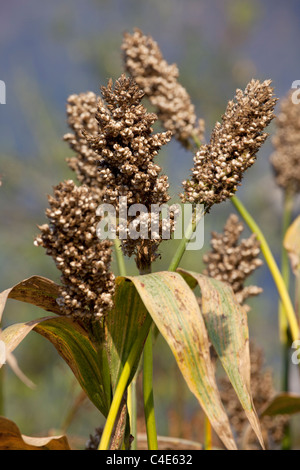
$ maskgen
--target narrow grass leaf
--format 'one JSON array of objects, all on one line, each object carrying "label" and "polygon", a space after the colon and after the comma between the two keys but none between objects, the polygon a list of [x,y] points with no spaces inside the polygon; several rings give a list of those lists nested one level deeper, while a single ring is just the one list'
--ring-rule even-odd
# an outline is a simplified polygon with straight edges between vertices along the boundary
[{"label": "narrow grass leaf", "polygon": [[191,391],[196,397],[218,435],[228,449],[235,450],[236,448],[227,415],[222,404],[216,383],[214,369],[210,357],[208,336],[198,304],[194,294],[180,274],[172,272],[159,272],[151,274],[130,277],[146,307],[161,333],[169,345],[185,380]]},{"label": "narrow grass leaf", "polygon": [[179,269],[178,272],[183,273],[185,277],[188,275],[197,281],[201,291],[201,310],[210,339],[212,343],[244,409],[248,419],[262,447],[264,448],[264,444],[259,421],[253,403],[250,382],[250,363],[249,340],[248,322],[246,313],[242,307],[238,303],[230,286],[222,282],[200,274]]},{"label": "narrow grass leaf", "polygon": [[52,281],[46,278],[39,276],[33,276],[24,280],[12,287],[0,293],[0,321],[8,298],[32,304],[48,311],[59,314],[60,313],[60,309],[55,299],[59,296],[60,287]]},{"label": "narrow grass leaf", "polygon": [[[141,328],[148,314],[147,310],[137,291],[135,285],[131,282],[132,278],[118,277],[116,280],[116,290],[114,302],[114,307],[106,317],[105,322],[105,346],[107,353],[111,375],[112,390],[114,390],[117,384],[124,365],[126,361],[138,335],[140,334]],[[138,360],[131,374],[129,381],[131,381],[138,366]],[[142,356],[142,348],[139,355]],[[147,334],[143,340],[146,340]]]},{"label": "narrow grass leaf", "polygon": [[300,412],[300,396],[295,394],[289,393],[280,393],[274,397],[272,401],[268,404],[261,414],[261,417],[265,416],[288,415],[292,415]]}]

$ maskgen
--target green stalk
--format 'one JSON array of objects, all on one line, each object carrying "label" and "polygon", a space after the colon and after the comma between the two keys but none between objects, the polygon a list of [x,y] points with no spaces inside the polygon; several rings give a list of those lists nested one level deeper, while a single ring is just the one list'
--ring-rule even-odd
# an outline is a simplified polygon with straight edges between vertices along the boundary
[{"label": "green stalk", "polygon": [[[282,244],[281,265],[281,269],[282,277],[286,286],[289,290],[290,272],[290,268],[288,255],[283,245],[284,236],[291,223],[293,203],[293,196],[291,192],[285,191],[284,200],[283,220],[282,235]],[[290,346],[289,342],[288,325],[284,309],[281,301],[279,307],[279,330],[280,338],[283,348],[283,365],[284,367],[282,383],[282,390],[286,392],[288,389],[289,361],[289,352]]]},{"label": "green stalk", "polygon": [[[137,396],[136,385],[137,381],[138,371],[137,371],[131,383],[129,384],[128,388],[127,405],[130,422],[130,430],[131,434],[134,438],[134,439],[131,445],[131,450],[137,450]],[[115,239],[114,241],[117,261],[118,265],[119,271],[120,276],[126,276],[126,268],[125,264],[124,257],[119,239]]]},{"label": "green stalk", "polygon": [[[290,353],[290,341],[288,324],[284,308],[284,307],[280,301],[278,314],[279,322],[279,332],[282,349],[282,392],[289,392]],[[282,277],[285,283],[287,290],[289,290],[290,272],[290,267],[288,255],[283,245],[285,234],[290,225],[292,217],[293,201],[293,193],[287,190],[286,190],[284,194],[283,224],[282,229],[282,243],[281,266]],[[282,450],[288,450],[291,448],[291,441],[290,426],[288,422],[286,427],[282,444]]]},{"label": "green stalk", "polygon": [[[150,328],[148,336],[145,343],[143,354],[143,398],[145,418],[146,428],[148,447],[149,450],[158,450],[157,435],[154,406],[153,387],[153,362],[152,339],[152,328]],[[151,272],[151,266],[149,266],[139,272],[141,275],[146,274]]]},{"label": "green stalk", "polygon": [[153,364],[152,341],[152,330],[151,327],[144,347],[143,374],[143,389],[144,409],[147,434],[148,450],[157,450],[158,448],[156,425],[155,416],[154,404],[153,391]]},{"label": "green stalk", "polygon": [[116,238],[114,241],[115,250],[117,263],[118,264],[119,274],[121,276],[126,276],[126,268],[123,254],[120,241]]},{"label": "green stalk", "polygon": [[169,271],[176,271],[177,268],[185,252],[187,246],[190,241],[192,236],[195,231],[198,224],[200,220],[204,215],[204,211],[202,214],[196,214],[198,215],[193,214],[189,223],[186,229],[183,237],[180,242],[174,255],[168,268]]},{"label": "green stalk", "polygon": [[112,402],[105,425],[99,445],[98,450],[108,450],[110,442],[111,437],[122,399],[124,395],[128,382],[134,366],[139,357],[140,350],[147,334],[147,333],[151,326],[152,322],[150,315],[148,315],[133,346],[125,363],[118,383],[115,392]]},{"label": "green stalk", "polygon": [[206,415],[205,417],[204,428],[204,435],[205,433],[204,440],[204,449],[208,451],[208,450],[212,450],[212,427],[210,422]]},{"label": "green stalk", "polygon": [[137,450],[137,398],[136,393],[137,373],[128,387],[128,395],[127,402],[128,412],[130,420],[130,426],[131,434],[134,438],[132,443],[131,446],[131,450]]},{"label": "green stalk", "polygon": [[278,290],[288,324],[293,341],[299,339],[299,330],[298,323],[290,297],[279,269],[268,244],[262,232],[252,217],[238,198],[235,196],[231,198],[232,203],[243,218],[253,233],[255,233],[260,243],[260,247]]},{"label": "green stalk", "polygon": [[[287,289],[289,289],[290,272],[290,268],[288,255],[283,245],[284,235],[285,237],[286,232],[290,225],[292,216],[293,200],[293,196],[291,192],[285,190],[284,199],[283,221],[282,232],[282,243],[281,266],[281,270],[282,276],[286,285]],[[279,308],[279,329],[280,337],[282,344],[286,344],[288,341],[288,326],[282,303],[280,301]]]}]

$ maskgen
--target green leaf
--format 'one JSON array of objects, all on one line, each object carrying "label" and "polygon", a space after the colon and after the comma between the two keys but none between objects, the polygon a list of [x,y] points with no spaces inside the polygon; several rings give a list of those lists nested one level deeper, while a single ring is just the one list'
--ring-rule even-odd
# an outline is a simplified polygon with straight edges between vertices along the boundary
[{"label": "green leaf", "polygon": [[49,340],[54,345],[58,352],[69,366],[73,372],[79,383],[90,399],[103,415],[107,416],[110,404],[109,392],[105,387],[109,380],[107,374],[110,372],[102,366],[96,345],[92,343],[91,339],[83,328],[76,322],[69,318],[63,317],[59,317],[46,320],[35,327],[34,330]]},{"label": "green leaf", "polygon": [[223,282],[216,280],[200,274],[179,269],[178,272],[183,274],[186,279],[188,275],[197,282],[201,290],[201,309],[209,337],[244,409],[250,423],[258,438],[261,445],[264,449],[264,444],[259,421],[253,403],[250,384],[250,363],[249,340],[248,322],[246,313],[237,301],[231,287]]},{"label": "green leaf", "polygon": [[[107,417],[112,395],[130,351],[136,339],[140,332],[148,313],[133,283],[128,279],[120,277],[116,279],[116,289],[113,309],[106,315],[103,321],[93,323],[88,331],[78,322],[64,316],[42,318],[25,323],[14,324],[5,329],[1,334],[1,340],[5,342],[7,353],[11,353],[32,330],[37,332],[49,340],[70,367],[80,384],[96,407]],[[59,293],[59,286],[46,279],[35,276],[1,293],[2,311],[8,298],[31,303],[55,311],[55,300]],[[149,330],[146,330],[141,344],[140,357],[143,349],[143,343],[146,339]],[[131,381],[139,362],[138,358],[129,380]]]},{"label": "green leaf", "polygon": [[191,391],[196,397],[218,435],[228,449],[237,449],[234,441],[227,416],[221,401],[215,378],[214,368],[211,361],[209,347],[209,340],[201,312],[195,296],[180,274],[172,272],[160,272],[156,273],[133,277],[129,277],[138,291],[141,298],[161,333],[169,345],[185,380]]},{"label": "green leaf", "polygon": [[[112,390],[114,390],[117,384],[124,365],[132,348],[137,336],[139,335],[142,327],[148,314],[147,310],[136,289],[134,283],[131,282],[133,278],[118,277],[116,280],[116,290],[114,303],[114,307],[105,318],[105,346],[107,353],[111,375]],[[137,361],[130,377],[129,381],[132,380],[138,365]],[[149,330],[143,340],[145,341]],[[140,355],[143,353],[141,348]]]},{"label": "green leaf", "polygon": [[300,396],[295,394],[287,393],[280,393],[274,397],[270,403],[269,403],[261,414],[261,417],[266,416],[286,415],[290,415],[295,414],[300,412]]},{"label": "green leaf", "polygon": [[1,340],[5,342],[8,353],[13,351],[22,340],[33,330],[48,339],[54,346],[58,352],[72,370],[79,383],[90,399],[105,417],[108,414],[110,402],[110,389],[104,388],[107,383],[109,387],[109,371],[105,367],[101,367],[101,361],[96,346],[92,341],[85,329],[84,329],[70,318],[61,316],[62,317],[47,317],[25,323],[15,324],[4,329],[1,334]]}]

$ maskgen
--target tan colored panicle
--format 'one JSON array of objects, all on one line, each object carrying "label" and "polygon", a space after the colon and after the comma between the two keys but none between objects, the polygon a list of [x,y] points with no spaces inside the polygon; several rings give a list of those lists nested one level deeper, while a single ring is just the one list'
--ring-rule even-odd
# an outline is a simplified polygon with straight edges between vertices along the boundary
[{"label": "tan colored panicle", "polygon": [[126,70],[144,92],[154,107],[157,114],[166,129],[171,131],[174,136],[186,147],[191,146],[191,139],[203,140],[204,132],[204,120],[197,121],[194,106],[191,102],[190,97],[186,90],[178,81],[179,72],[176,64],[168,64],[164,58],[158,45],[151,36],[146,36],[140,29],[135,29],[133,34],[125,33],[122,47],[125,66]]},{"label": "tan colored panicle", "polygon": [[61,183],[54,187],[54,195],[48,197],[50,207],[45,211],[50,224],[45,224],[39,227],[41,233],[35,238],[35,245],[44,247],[47,255],[51,256],[55,262],[57,267],[62,272],[61,279],[62,285],[60,298],[57,299],[63,313],[77,319],[88,320],[100,318],[111,309],[113,302],[113,296],[115,285],[114,275],[110,271],[111,255],[112,257],[111,240],[99,240],[96,233],[96,227],[99,219],[96,215],[96,210],[101,201],[101,194],[96,189],[92,190],[84,185],[77,187],[71,179]]},{"label": "tan colored panicle", "polygon": [[95,115],[97,110],[99,98],[94,92],[85,92],[87,93],[73,94],[68,98],[66,110],[68,122],[71,132],[64,135],[64,139],[70,146],[75,153],[74,157],[67,159],[69,166],[76,174],[78,180],[81,184],[85,184],[90,187],[95,187],[102,190],[104,184],[100,177],[97,165],[97,155],[89,146],[83,131],[90,133],[88,135],[97,135],[98,129],[98,124]]},{"label": "tan colored panicle", "polygon": [[[114,84],[111,79],[107,86],[101,88],[103,100],[99,101],[97,111],[95,115],[98,127],[96,134],[83,130],[90,148],[97,156],[99,177],[105,183],[105,190],[103,196],[103,203],[107,203],[115,207],[117,216],[119,216],[119,197],[126,197],[126,203],[129,209],[134,204],[143,204],[150,215],[152,204],[164,205],[170,198],[168,194],[169,183],[166,175],[160,175],[161,167],[155,162],[155,158],[162,146],[168,143],[171,138],[171,132],[158,133],[154,134],[152,126],[158,117],[153,113],[149,113],[141,103],[144,93],[132,78],[128,78],[123,74]],[[142,270],[158,257],[157,249],[162,239],[160,234],[156,240],[151,237],[151,217],[144,217],[129,216],[121,230],[129,234],[127,238],[122,237],[122,247],[125,254],[129,256],[135,255],[138,268]],[[131,223],[146,224],[147,237],[134,239],[130,235]],[[116,234],[120,236],[120,226]]]},{"label": "tan colored panicle", "polygon": [[280,111],[275,121],[276,125],[276,131],[272,141],[275,150],[271,156],[271,162],[275,175],[276,183],[285,190],[295,193],[300,193],[300,108],[299,104],[293,103],[292,96],[291,92],[280,101]]},{"label": "tan colored panicle", "polygon": [[213,204],[220,203],[233,196],[241,182],[245,171],[253,165],[256,159],[256,154],[269,135],[264,130],[274,117],[274,108],[276,103],[270,79],[261,83],[257,80],[251,80],[244,92],[237,89],[235,99],[229,102],[221,123],[217,122],[213,130],[209,144],[202,145],[194,157],[194,163],[191,179],[183,182],[184,192],[181,196],[183,202],[203,204],[208,211]]},{"label": "tan colored panicle", "polygon": [[259,243],[253,233],[249,238],[244,239],[239,242],[239,238],[244,228],[236,215],[232,214],[228,219],[224,227],[224,232],[220,234],[212,232],[211,243],[212,250],[202,257],[206,267],[203,273],[211,277],[227,283],[231,286],[239,303],[247,310],[250,308],[244,303],[249,297],[258,295],[263,290],[256,286],[245,286],[244,284],[247,279],[258,267],[262,265],[262,260],[258,257],[260,253]]}]

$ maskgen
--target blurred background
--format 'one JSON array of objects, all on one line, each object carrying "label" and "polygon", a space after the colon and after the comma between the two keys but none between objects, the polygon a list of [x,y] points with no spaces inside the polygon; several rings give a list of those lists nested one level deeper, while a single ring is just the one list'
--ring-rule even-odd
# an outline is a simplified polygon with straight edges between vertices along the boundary
[{"label": "blurred background", "polygon": [[[244,89],[250,79],[272,79],[277,97],[283,97],[290,89],[293,81],[299,79],[300,3],[296,0],[163,0],[74,0],[43,2],[36,0],[0,0],[0,79],[6,83],[6,105],[0,105],[0,172],[2,180],[0,191],[0,287],[1,291],[34,274],[45,276],[59,283],[59,273],[42,248],[35,248],[32,241],[37,233],[37,225],[45,222],[44,210],[47,206],[47,196],[61,180],[74,177],[64,160],[72,154],[61,138],[68,129],[65,117],[66,99],[71,94],[89,90],[97,93],[110,77],[117,79],[123,71],[120,47],[123,33],[137,27],[157,41],[167,61],[179,65],[180,81],[190,94],[198,116],[205,119],[207,140],[216,121],[220,120],[229,99],[233,98],[236,88]],[[33,389],[23,384],[9,369],[5,368],[4,414],[18,424],[23,434],[44,436],[50,431],[65,429],[72,407],[80,392],[71,373],[50,344],[33,332],[15,351],[20,367],[35,385]],[[281,239],[282,194],[275,184],[269,160],[273,145],[269,139],[259,153],[257,163],[247,172],[238,195],[258,222],[268,239],[276,258],[280,261]],[[264,293],[250,302],[249,322],[251,337],[264,349],[266,366],[273,369],[275,384],[280,387],[281,359],[277,322],[278,297],[267,267],[263,265],[251,279],[251,283],[264,287]],[[182,382],[168,348],[162,343],[155,354],[155,395],[159,434],[176,433],[171,415],[175,405],[188,424],[199,407]],[[175,197],[181,190],[181,182],[189,175],[193,157],[174,140],[160,154],[159,161],[171,184],[170,194]],[[205,221],[205,246],[200,252],[187,252],[181,266],[201,272],[203,254],[209,247],[211,230],[221,231],[228,216],[234,209],[230,202],[214,207]],[[103,422],[97,410],[85,402],[77,411],[68,428],[68,434],[73,436],[74,445],[82,446],[92,431]],[[9,300],[5,311],[2,326],[43,316],[43,312],[37,308]],[[171,243],[164,242],[156,269],[166,269],[175,246]],[[297,374],[292,370],[292,391],[299,391]],[[294,215],[300,213],[298,200]],[[131,273],[135,273],[133,263],[129,262]],[[268,132],[275,132],[272,123]],[[250,232],[245,228],[244,237]]]}]

